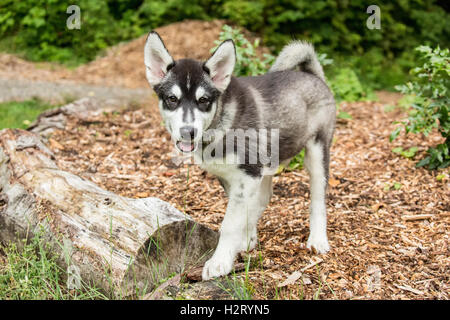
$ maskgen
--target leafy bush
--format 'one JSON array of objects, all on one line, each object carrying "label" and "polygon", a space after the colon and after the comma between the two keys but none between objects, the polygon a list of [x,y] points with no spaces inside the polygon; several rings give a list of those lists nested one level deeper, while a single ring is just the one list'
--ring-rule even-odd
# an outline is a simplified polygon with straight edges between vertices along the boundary
[{"label": "leafy bush", "polygon": [[422,160],[417,165],[418,167],[425,166],[429,169],[444,168],[450,166],[450,129],[449,104],[450,100],[449,96],[450,82],[450,58],[449,49],[441,49],[438,47],[433,49],[428,46],[420,46],[416,48],[419,53],[424,64],[411,70],[414,77],[413,81],[407,83],[396,87],[401,93],[415,96],[411,111],[407,120],[401,121],[402,126],[396,128],[390,137],[391,142],[397,137],[403,127],[406,133],[422,133],[425,137],[436,127],[445,140],[444,143],[429,148],[427,152],[428,156]]},{"label": "leafy bush", "polygon": [[394,56],[385,52],[381,47],[370,48],[364,53],[356,55],[352,55],[348,53],[338,52],[332,52],[335,61],[332,68],[337,70],[346,69],[352,69],[365,89],[369,88],[373,90],[387,89],[394,89],[395,85],[408,81],[408,70],[414,66],[414,56],[410,50],[399,54],[399,56]]},{"label": "leafy bush", "polygon": [[[377,89],[393,86],[406,80],[405,76],[413,61],[412,49],[422,43],[433,45],[440,44],[446,48],[450,43],[450,23],[436,23],[436,21],[449,21],[449,12],[445,10],[445,6],[435,0],[415,1],[379,1],[375,3],[381,8],[381,29],[370,30],[366,26],[366,21],[369,16],[366,12],[367,7],[373,3],[364,0],[348,1],[330,0],[308,1],[274,0],[253,1],[231,0],[225,1],[229,7],[231,2],[239,6],[251,6],[260,16],[233,14],[229,13],[225,17],[243,26],[252,31],[261,32],[264,36],[264,44],[279,50],[285,43],[294,38],[311,40],[322,52],[332,53],[339,68],[348,67],[356,70],[358,77],[364,82]],[[259,17],[265,17],[262,24]]]},{"label": "leafy bush", "polygon": [[363,99],[366,95],[365,91],[358,78],[356,74],[352,69],[348,68],[343,68],[336,71],[336,75],[335,75],[330,82],[330,86],[335,96],[336,101],[357,101]]},{"label": "leafy bush", "polygon": [[[322,50],[344,52],[358,55],[367,52],[371,48],[380,48],[389,55],[394,55],[425,41],[436,43],[440,41],[449,42],[450,26],[446,24],[439,24],[434,22],[448,20],[449,13],[434,0],[416,1],[412,2],[402,1],[376,1],[381,10],[381,30],[371,30],[366,27],[366,21],[369,16],[366,12],[367,7],[373,3],[364,0],[348,1],[331,0],[308,1],[274,0],[252,1],[230,0],[225,2],[246,3],[250,5],[264,17],[265,21],[262,29],[252,15],[247,15],[247,21],[237,20],[246,28],[253,31],[263,31],[267,42],[279,48],[295,34],[295,37],[308,38],[314,43],[321,44]],[[258,9],[262,1],[263,9]],[[228,17],[234,22],[234,16]]]},{"label": "leafy bush", "polygon": [[234,41],[236,48],[236,63],[234,71],[234,76],[252,76],[266,73],[275,59],[274,55],[267,54],[263,54],[264,60],[257,56],[257,49],[259,45],[259,40],[257,39],[252,43],[244,36],[239,28],[233,28],[227,25],[224,25],[219,36],[219,40],[215,40],[215,47],[210,52],[214,52],[221,43],[227,39],[231,39]]},{"label": "leafy bush", "polygon": [[8,48],[16,51],[23,52],[28,59],[37,61],[42,60],[78,63],[94,59],[98,52],[123,39],[120,28],[108,11],[108,7],[105,1],[97,1],[81,0],[76,3],[81,8],[81,29],[67,30],[66,21],[70,15],[65,12],[72,3],[70,1],[56,0],[36,0],[18,1],[0,0],[0,36],[5,39],[10,37],[13,48]]}]

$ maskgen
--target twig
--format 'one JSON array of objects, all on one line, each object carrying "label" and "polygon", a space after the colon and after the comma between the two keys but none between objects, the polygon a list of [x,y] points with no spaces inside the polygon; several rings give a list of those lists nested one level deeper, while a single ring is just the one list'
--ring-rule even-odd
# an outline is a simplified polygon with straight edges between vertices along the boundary
[{"label": "twig", "polygon": [[431,214],[419,214],[417,215],[403,215],[401,218],[406,221],[414,221],[421,220],[430,219],[435,215]]},{"label": "twig", "polygon": [[400,289],[411,292],[418,295],[424,295],[424,292],[421,291],[410,287],[408,286],[403,286],[395,284],[394,285],[394,286]]},{"label": "twig", "polygon": [[322,260],[324,259],[318,258],[316,261],[311,263],[300,270],[302,272],[303,272],[312,267],[324,261]]}]

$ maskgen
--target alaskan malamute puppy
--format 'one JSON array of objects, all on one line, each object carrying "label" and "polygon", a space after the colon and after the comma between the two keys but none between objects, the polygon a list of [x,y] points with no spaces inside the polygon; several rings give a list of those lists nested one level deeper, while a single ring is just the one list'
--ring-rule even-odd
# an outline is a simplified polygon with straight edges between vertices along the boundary
[{"label": "alaskan malamute puppy", "polygon": [[[297,40],[284,48],[267,74],[253,77],[236,77],[232,75],[236,60],[235,46],[232,40],[224,41],[215,51],[208,60],[203,62],[190,59],[173,60],[157,32],[150,32],[145,45],[145,62],[147,79],[159,98],[159,109],[177,150],[192,154],[202,168],[219,178],[229,198],[225,216],[220,229],[220,238],[215,253],[205,264],[202,276],[204,280],[228,274],[231,270],[238,251],[252,250],[257,242],[257,222],[270,200],[272,193],[272,178],[278,163],[286,163],[305,147],[305,164],[310,176],[310,233],[307,243],[308,248],[314,248],[319,254],[329,251],[325,197],[328,179],[331,144],[335,125],[336,108],[333,96],[326,83],[323,71],[312,45]],[[271,146],[270,163],[263,160],[259,150]],[[272,133],[278,139],[266,139],[257,132]],[[244,139],[236,139],[236,132],[244,133]],[[232,132],[233,139],[228,139]],[[212,139],[210,132],[214,132]]]}]

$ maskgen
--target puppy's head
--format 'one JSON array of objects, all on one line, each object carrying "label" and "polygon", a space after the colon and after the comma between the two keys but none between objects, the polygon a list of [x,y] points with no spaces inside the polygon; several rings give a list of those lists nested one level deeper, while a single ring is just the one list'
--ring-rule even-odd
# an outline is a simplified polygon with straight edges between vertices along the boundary
[{"label": "puppy's head", "polygon": [[166,126],[177,148],[181,151],[187,153],[194,151],[197,144],[201,142],[204,131],[208,129],[216,113],[219,96],[226,90],[230,82],[236,59],[235,48],[232,40],[224,41],[206,62],[202,62],[190,59],[173,60],[159,35],[155,32],[151,32],[148,36],[144,49],[146,72],[146,76],[150,84],[159,97],[159,107]]}]

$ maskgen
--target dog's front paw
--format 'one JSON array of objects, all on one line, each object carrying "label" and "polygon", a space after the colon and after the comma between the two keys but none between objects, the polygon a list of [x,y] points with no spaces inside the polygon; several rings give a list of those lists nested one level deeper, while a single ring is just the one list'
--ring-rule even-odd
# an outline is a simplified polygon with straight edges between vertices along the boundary
[{"label": "dog's front paw", "polygon": [[214,255],[211,259],[206,262],[203,268],[202,277],[203,281],[212,279],[213,278],[229,274],[232,269],[234,260],[232,257],[227,257],[226,255],[222,256],[218,256]]},{"label": "dog's front paw", "polygon": [[322,254],[327,252],[331,249],[330,248],[326,235],[314,236],[316,235],[310,235],[307,242],[307,248],[309,249],[316,248],[314,249],[318,252],[316,253]]}]

